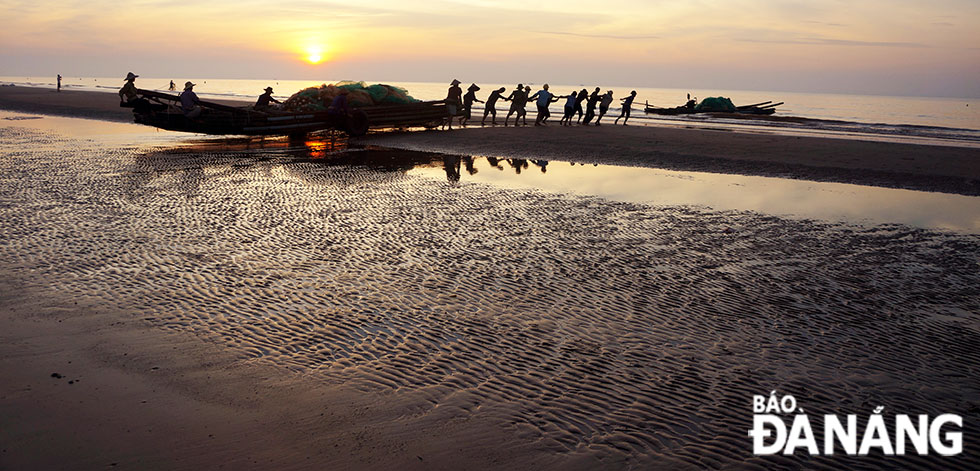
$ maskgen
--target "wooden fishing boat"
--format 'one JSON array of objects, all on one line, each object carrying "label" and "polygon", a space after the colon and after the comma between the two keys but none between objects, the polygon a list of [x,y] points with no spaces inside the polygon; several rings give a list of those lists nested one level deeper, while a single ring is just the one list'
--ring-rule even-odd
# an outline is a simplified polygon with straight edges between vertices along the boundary
[{"label": "wooden fishing boat", "polygon": [[721,109],[699,109],[691,102],[685,105],[671,108],[661,108],[652,106],[647,102],[645,105],[645,112],[650,114],[665,115],[684,115],[704,113],[726,113],[739,114],[762,115],[770,115],[775,113],[777,107],[785,103],[784,102],[774,103],[767,101],[761,103],[739,106],[729,110]]},{"label": "wooden fishing boat", "polygon": [[352,108],[352,116],[339,120],[329,115],[326,111],[296,112],[277,110],[258,111],[248,107],[236,107],[200,100],[202,112],[197,118],[187,118],[179,106],[180,96],[160,92],[138,89],[137,94],[143,99],[127,106],[133,107],[135,123],[176,131],[211,134],[257,135],[296,135],[325,130],[338,130],[353,136],[364,135],[369,129],[411,127],[437,127],[448,117],[448,111],[443,101],[432,101],[401,104],[368,106]]}]

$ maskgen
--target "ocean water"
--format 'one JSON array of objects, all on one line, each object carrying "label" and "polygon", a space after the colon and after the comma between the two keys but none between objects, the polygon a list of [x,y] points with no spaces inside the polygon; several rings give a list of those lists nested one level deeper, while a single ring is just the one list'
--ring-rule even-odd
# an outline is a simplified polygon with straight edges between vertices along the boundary
[{"label": "ocean water", "polygon": [[[631,121],[635,124],[720,125],[732,127],[760,127],[818,130],[837,133],[911,136],[980,143],[980,98],[949,98],[882,96],[754,91],[651,88],[601,87],[603,91],[612,90],[616,99],[609,113],[614,118],[620,114],[619,99],[628,95],[631,90],[637,90]],[[749,120],[700,115],[688,117],[670,117],[644,114],[644,103],[659,107],[672,107],[685,103],[688,93],[700,99],[711,96],[729,97],[737,106],[768,101],[785,103],[777,108],[776,116],[805,118],[824,121],[800,123],[791,121]],[[193,78],[172,78],[180,91],[185,81],[190,80],[197,84],[195,91],[203,98],[254,100],[268,86],[274,87],[276,98],[283,99],[304,88],[339,81],[334,79],[314,80],[264,80]],[[115,92],[125,83],[121,77],[63,77],[63,88]],[[424,100],[443,99],[449,83],[415,82],[385,82],[406,88],[413,97]],[[0,83],[27,86],[55,87],[55,77],[0,77]],[[136,83],[140,88],[167,91],[170,78],[140,77]],[[581,84],[571,85],[551,84],[551,91],[561,96],[584,88],[591,92],[598,84]],[[480,84],[479,99],[485,99],[494,88],[505,87],[508,94],[517,84]],[[564,100],[550,105],[554,115],[560,113]],[[501,102],[498,106],[498,114],[506,115],[507,103]],[[542,84],[530,83],[532,90],[539,90]],[[482,118],[482,108],[477,105],[475,109]]]}]

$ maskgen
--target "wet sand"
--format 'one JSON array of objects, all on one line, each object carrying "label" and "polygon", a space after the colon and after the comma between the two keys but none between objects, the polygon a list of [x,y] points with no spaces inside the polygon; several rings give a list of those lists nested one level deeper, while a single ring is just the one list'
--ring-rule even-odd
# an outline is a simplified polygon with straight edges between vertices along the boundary
[{"label": "wet sand", "polygon": [[[613,126],[611,118],[605,126],[562,128],[558,126],[514,128],[493,127],[437,132],[383,133],[356,140],[360,143],[423,151],[510,158],[525,158],[651,167],[678,170],[782,177],[974,195],[980,195],[980,148],[969,148],[741,132],[719,129],[693,129],[645,126]],[[107,93],[72,91],[56,92],[50,89],[18,87],[0,87],[0,109],[131,122],[131,110],[118,107],[117,96]],[[226,104],[246,105],[251,103],[219,101]]]},{"label": "wet sand", "polygon": [[[416,165],[445,166],[451,156],[370,150],[333,156],[317,150],[329,146],[211,139],[144,145],[44,132],[25,120],[0,125],[0,284],[1,465],[12,468],[201,469],[224,465],[237,469],[751,469],[848,468],[975,469],[980,463],[975,427],[980,418],[978,257],[980,238],[887,224],[865,227],[775,217],[758,213],[649,205],[415,177],[405,172]],[[896,413],[964,416],[964,453],[956,457],[751,456],[751,395],[788,392],[814,413],[866,415],[879,404]]]}]

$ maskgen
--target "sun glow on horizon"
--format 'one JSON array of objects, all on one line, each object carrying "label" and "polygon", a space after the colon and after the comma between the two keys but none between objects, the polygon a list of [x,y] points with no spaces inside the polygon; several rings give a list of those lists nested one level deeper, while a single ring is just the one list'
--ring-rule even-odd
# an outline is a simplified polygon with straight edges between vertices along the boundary
[{"label": "sun glow on horizon", "polygon": [[324,53],[324,48],[321,46],[308,46],[306,49],[306,54],[305,58],[306,62],[312,65],[317,65],[325,60]]}]

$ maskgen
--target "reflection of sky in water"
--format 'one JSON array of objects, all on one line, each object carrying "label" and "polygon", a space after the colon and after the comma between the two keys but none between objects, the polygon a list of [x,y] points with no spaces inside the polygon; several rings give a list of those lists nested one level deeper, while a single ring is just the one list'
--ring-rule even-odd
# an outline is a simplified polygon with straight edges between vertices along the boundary
[{"label": "reflection of sky in water", "polygon": [[[842,184],[764,177],[676,171],[636,167],[598,166],[528,160],[500,160],[485,158],[473,158],[471,173],[465,160],[460,167],[461,181],[485,183],[509,188],[530,189],[596,196],[612,200],[659,205],[684,205],[705,206],[717,210],[747,210],[774,215],[856,223],[898,223],[919,227],[980,234],[980,197]],[[0,127],[24,127],[55,132],[72,137],[95,138],[102,144],[179,145],[197,144],[190,149],[209,152],[255,150],[270,147],[280,150],[301,149],[301,156],[313,159],[327,157],[338,148],[328,141],[309,139],[297,145],[280,139],[248,140],[209,137],[165,131],[134,124],[24,114],[0,111]],[[444,166],[429,163],[443,161],[436,156],[416,156],[406,168],[416,165],[409,173],[439,179],[448,178]],[[357,165],[368,157],[355,152],[342,163]],[[381,166],[392,165],[386,159]]]},{"label": "reflection of sky in water", "polygon": [[[752,176],[670,171],[658,169],[601,165],[575,165],[563,162],[548,162],[542,172],[542,161],[500,160],[496,168],[485,158],[476,158],[473,165],[477,173],[470,174],[464,167],[460,173],[462,182],[477,182],[512,188],[529,188],[583,195],[592,195],[612,200],[659,205],[688,205],[705,206],[717,210],[747,210],[774,215],[856,223],[897,223],[926,228],[943,229],[969,233],[980,233],[980,197],[855,185]],[[409,173],[435,178],[446,179],[446,171],[442,168],[419,167]]]}]

